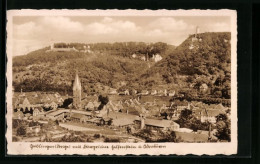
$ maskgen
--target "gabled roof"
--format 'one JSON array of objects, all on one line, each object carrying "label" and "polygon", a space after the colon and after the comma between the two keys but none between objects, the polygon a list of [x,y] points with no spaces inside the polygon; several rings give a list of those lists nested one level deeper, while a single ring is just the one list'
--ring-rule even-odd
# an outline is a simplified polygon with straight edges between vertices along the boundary
[{"label": "gabled roof", "polygon": [[178,123],[176,123],[171,120],[163,120],[149,119],[145,119],[144,123],[146,124],[144,125],[148,125],[152,126],[165,128],[170,127],[177,124]]},{"label": "gabled roof", "polygon": [[73,113],[71,117],[73,118],[77,118],[80,119],[84,117],[84,115],[77,113]]},{"label": "gabled roof", "polygon": [[117,119],[113,119],[112,124],[115,126],[125,126],[129,125],[134,124],[134,120],[133,119],[125,118],[121,118]]},{"label": "gabled roof", "polygon": [[133,121],[138,119],[140,117],[135,115],[123,113],[117,112],[109,112],[108,116],[104,116],[104,117],[108,117],[114,119],[119,119],[120,118],[133,120]]},{"label": "gabled roof", "polygon": [[201,110],[196,110],[194,114],[197,116],[201,115],[202,116],[216,117],[216,116],[220,114],[224,114],[225,112],[221,110],[207,110],[207,112],[203,109],[199,109]]},{"label": "gabled roof", "polygon": [[89,102],[86,106],[88,108],[94,108],[95,107],[93,102]]}]

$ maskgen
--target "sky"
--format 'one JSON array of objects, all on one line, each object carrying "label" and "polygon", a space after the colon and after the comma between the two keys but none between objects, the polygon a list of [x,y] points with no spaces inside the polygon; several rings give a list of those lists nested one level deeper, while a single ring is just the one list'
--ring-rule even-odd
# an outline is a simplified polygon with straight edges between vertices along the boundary
[{"label": "sky", "polygon": [[163,16],[111,16],[107,17],[101,16],[15,16],[13,19],[13,56],[24,55],[32,51],[49,46],[53,42],[61,42],[70,43],[75,42],[79,43],[116,42],[125,42],[132,41],[152,43],[155,42],[165,42],[165,43],[177,46],[183,42],[190,34],[194,34],[197,26],[199,27],[200,32],[230,32],[230,17],[226,16],[173,16],[169,17]]}]

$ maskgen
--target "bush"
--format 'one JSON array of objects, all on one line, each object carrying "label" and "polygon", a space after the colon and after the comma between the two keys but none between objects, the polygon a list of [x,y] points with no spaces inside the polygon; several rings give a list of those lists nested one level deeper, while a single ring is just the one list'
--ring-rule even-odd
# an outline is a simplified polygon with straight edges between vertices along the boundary
[{"label": "bush", "polygon": [[40,124],[36,121],[32,121],[29,123],[29,127],[31,127],[39,125]]},{"label": "bush", "polygon": [[26,134],[26,127],[24,126],[20,126],[17,130],[17,135],[22,136]]},{"label": "bush", "polygon": [[94,138],[100,138],[102,136],[99,134],[94,134]]},{"label": "bush", "polygon": [[13,119],[12,125],[13,129],[17,128],[20,124],[20,121],[16,119],[14,121]]}]

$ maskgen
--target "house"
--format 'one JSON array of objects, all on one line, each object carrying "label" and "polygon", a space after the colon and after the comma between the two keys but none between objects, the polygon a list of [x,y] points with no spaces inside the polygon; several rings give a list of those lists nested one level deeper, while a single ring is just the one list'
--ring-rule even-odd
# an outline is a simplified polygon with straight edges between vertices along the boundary
[{"label": "house", "polygon": [[43,114],[44,113],[42,108],[40,107],[35,107],[33,110],[33,116],[37,116]]},{"label": "house", "polygon": [[109,115],[102,117],[108,121],[110,119],[112,120],[111,125],[119,127],[126,127],[130,125],[134,125],[134,121],[138,119],[139,119],[139,117],[135,115],[126,113],[116,112],[111,112],[108,114]]},{"label": "house", "polygon": [[129,92],[128,88],[127,90],[124,91],[125,96],[126,95],[130,95]]},{"label": "house", "polygon": [[58,104],[54,101],[53,101],[49,104],[52,109],[57,109],[58,108]]},{"label": "house", "polygon": [[101,103],[95,100],[93,103],[94,104],[94,108],[98,108],[99,107]]},{"label": "house", "polygon": [[44,115],[49,119],[54,120],[60,120],[64,119],[65,113],[69,112],[68,111],[62,110],[53,110],[49,111],[47,114],[47,111]]},{"label": "house", "polygon": [[156,54],[154,55],[153,55],[152,59],[156,62],[160,61],[161,59],[162,61],[162,56],[160,54]]},{"label": "house", "polygon": [[31,119],[32,115],[33,114],[27,113],[25,115],[24,113],[24,118],[27,119]]},{"label": "house", "polygon": [[31,105],[29,101],[25,96],[24,98],[20,98],[18,103],[18,107],[23,109],[23,112],[27,107],[28,109],[31,108]]},{"label": "house", "polygon": [[140,94],[141,95],[148,95],[149,93],[149,91],[147,90],[142,90]]},{"label": "house", "polygon": [[35,125],[37,126],[28,127],[26,128],[26,132],[29,133],[39,133],[41,129],[40,125]]},{"label": "house", "polygon": [[132,94],[137,94],[137,90],[133,89],[132,90]]},{"label": "house", "polygon": [[174,90],[170,90],[168,94],[168,96],[174,96],[175,95],[175,91]]},{"label": "house", "polygon": [[200,92],[205,93],[208,91],[208,85],[204,83],[200,85],[202,86],[199,87]]},{"label": "house", "polygon": [[122,104],[117,104],[115,105],[118,110],[118,111],[123,109],[124,108]]},{"label": "house", "polygon": [[108,117],[104,117],[100,119],[100,125],[111,125],[112,121],[112,118]]},{"label": "house", "polygon": [[144,61],[146,61],[146,57],[145,56],[141,56],[141,58],[140,59]]},{"label": "house", "polygon": [[[144,119],[144,127],[142,128],[153,130],[157,130],[155,131],[161,130],[165,131],[167,130],[171,130],[176,131],[180,128],[179,124],[178,124],[171,120],[165,120],[149,119]],[[135,122],[140,128],[142,123],[142,119],[138,119],[140,120],[136,120]]]},{"label": "house", "polygon": [[129,118],[125,117],[127,118],[122,117],[124,118],[112,119],[112,125],[114,126],[121,127],[125,127],[125,128],[129,126],[134,125],[134,123],[133,119]]},{"label": "house", "polygon": [[184,110],[185,109],[189,109],[189,102],[185,101],[175,101],[175,105],[177,106],[177,110],[180,111]]},{"label": "house", "polygon": [[13,113],[13,118],[16,119],[22,119],[24,116],[23,112],[19,111]]},{"label": "house", "polygon": [[158,90],[157,95],[158,96],[165,96],[165,90]]},{"label": "house", "polygon": [[109,94],[110,95],[117,95],[118,93],[116,89],[110,89]]},{"label": "house", "polygon": [[164,96],[165,96],[169,95],[167,94],[167,90],[165,88],[164,92]]},{"label": "house", "polygon": [[168,108],[165,103],[160,107],[160,112],[163,112],[167,110]]},{"label": "house", "polygon": [[89,119],[85,120],[86,123],[95,124],[96,125],[100,124],[100,118],[94,118],[96,117]]},{"label": "house", "polygon": [[221,110],[215,110],[217,109],[213,110],[215,109],[211,110],[213,109],[209,110],[204,110],[200,109],[202,110],[196,110],[194,114],[196,118],[197,118],[201,120],[201,122],[207,122],[207,121],[214,124],[215,122],[216,124],[216,116],[220,114],[224,114],[225,112]]},{"label": "house", "polygon": [[95,104],[93,102],[89,102],[85,107],[85,110],[87,110],[91,111],[95,109]]},{"label": "house", "polygon": [[105,110],[108,110],[108,112],[111,111],[119,111],[119,110],[116,104],[112,103],[112,101],[109,101],[104,107]]},{"label": "house", "polygon": [[156,95],[157,94],[157,90],[152,90],[151,93],[151,95]]},{"label": "house", "polygon": [[138,56],[135,54],[136,53],[132,54],[132,58],[136,58]]},{"label": "house", "polygon": [[184,128],[180,128],[177,130],[176,131],[181,132],[190,133],[194,131],[192,129]]},{"label": "house", "polygon": [[79,122],[83,122],[84,121],[85,123],[86,119],[85,121],[86,117],[82,114],[78,113],[73,113],[70,118],[71,121]]},{"label": "house", "polygon": [[128,88],[127,90],[119,92],[119,95],[130,95]]}]

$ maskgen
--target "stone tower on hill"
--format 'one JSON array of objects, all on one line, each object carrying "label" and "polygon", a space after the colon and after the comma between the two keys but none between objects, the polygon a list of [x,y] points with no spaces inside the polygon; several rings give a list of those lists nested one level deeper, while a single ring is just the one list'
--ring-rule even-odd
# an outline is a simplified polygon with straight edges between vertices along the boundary
[{"label": "stone tower on hill", "polygon": [[81,109],[81,85],[80,80],[79,78],[78,73],[77,71],[73,85],[73,107],[77,109]]}]

